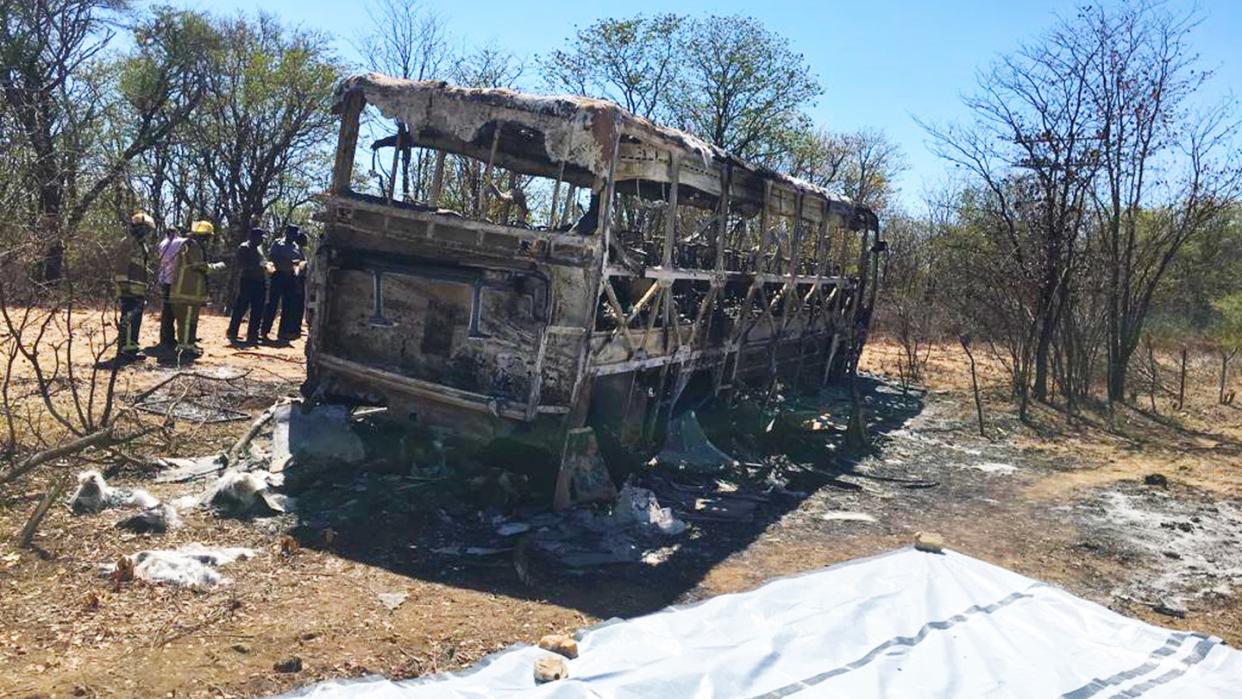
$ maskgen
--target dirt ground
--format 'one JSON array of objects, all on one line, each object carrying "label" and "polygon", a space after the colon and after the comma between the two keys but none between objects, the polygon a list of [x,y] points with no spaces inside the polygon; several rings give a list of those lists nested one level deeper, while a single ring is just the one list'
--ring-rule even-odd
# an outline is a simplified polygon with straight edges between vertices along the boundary
[{"label": "dirt ground", "polygon": [[[1017,421],[999,366],[983,366],[987,438],[979,435],[965,361],[955,351],[937,348],[929,365],[927,390],[905,393],[890,382],[868,381],[865,392],[876,449],[862,458],[837,456],[841,403],[822,396],[814,426],[798,426],[792,438],[800,448],[777,460],[818,464],[756,499],[755,516],[742,520],[692,520],[688,533],[651,544],[639,563],[570,571],[546,567],[519,576],[512,551],[483,556],[454,555],[453,546],[470,543],[495,508],[428,491],[395,474],[344,474],[323,486],[351,517],[329,521],[295,514],[238,521],[195,510],[184,515],[185,527],[161,536],[126,534],[114,528],[118,512],[74,516],[66,506],[56,506],[38,531],[36,551],[16,551],[12,537],[44,491],[45,475],[22,480],[0,495],[0,576],[0,696],[256,696],[292,689],[326,678],[380,673],[397,678],[462,667],[506,646],[683,602],[754,587],[769,579],[907,545],[916,531],[937,531],[956,550],[1055,584],[1119,611],[1162,625],[1216,634],[1235,646],[1242,641],[1242,408],[1216,405],[1211,365],[1195,366],[1186,410],[1177,413],[1163,397],[1157,413],[1126,407],[1110,418],[1093,411],[1072,421],[1053,408],[1035,407],[1029,425]],[[223,343],[225,319],[208,315],[200,332],[208,352],[193,370],[241,377],[230,382],[188,381],[186,395],[204,410],[227,408],[249,417],[296,390],[303,373],[301,344],[239,352]],[[252,547],[259,555],[221,568],[233,583],[206,592],[129,582],[116,588],[98,573],[100,565],[145,548],[171,548],[192,542]],[[247,419],[198,425],[192,417],[181,424],[168,456],[199,456],[223,449],[245,431]],[[148,473],[124,467],[113,482],[170,499],[186,493],[187,484],[154,484]],[[896,347],[878,340],[866,352],[863,369],[896,382]],[[126,369],[124,392],[153,384],[180,369],[152,361]],[[402,605],[391,611],[376,595],[406,592]],[[296,655],[303,669],[278,673],[273,665]],[[734,454],[752,447],[740,440],[717,444]],[[1165,476],[1166,485],[1144,483],[1153,473]]]}]

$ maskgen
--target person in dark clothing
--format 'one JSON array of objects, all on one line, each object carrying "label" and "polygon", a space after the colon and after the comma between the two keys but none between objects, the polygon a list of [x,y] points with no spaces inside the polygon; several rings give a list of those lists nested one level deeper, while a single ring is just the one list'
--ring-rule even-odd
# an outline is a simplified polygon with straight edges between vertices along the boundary
[{"label": "person in dark clothing", "polygon": [[[272,244],[269,254],[269,258],[274,267],[261,331],[262,339],[270,342],[270,332],[278,311],[282,314],[282,331],[295,303],[294,296],[295,292],[296,272],[305,258],[297,242],[298,228],[291,225],[286,227],[283,238]],[[290,339],[282,334],[278,338],[282,340]]]},{"label": "person in dark clothing", "polygon": [[[304,260],[295,270],[294,301],[291,313],[287,316],[289,321],[286,326],[283,316],[280,334],[291,339],[297,338],[302,335],[303,322],[305,313],[306,283],[306,263]],[[307,253],[307,247],[308,239],[307,235],[299,230],[296,236],[296,241],[304,258]]]},{"label": "person in dark clothing", "polygon": [[262,242],[265,236],[265,230],[256,227],[250,233],[249,239],[238,246],[236,257],[239,279],[238,294],[233,304],[227,336],[230,342],[238,343],[238,334],[243,317],[249,312],[246,344],[257,344],[264,315],[264,307],[266,296],[266,286],[267,260],[262,250]]}]

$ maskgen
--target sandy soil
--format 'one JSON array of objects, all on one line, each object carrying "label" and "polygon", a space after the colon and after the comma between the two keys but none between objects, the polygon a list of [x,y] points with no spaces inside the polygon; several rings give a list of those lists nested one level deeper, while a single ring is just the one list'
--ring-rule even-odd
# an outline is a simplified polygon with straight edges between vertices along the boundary
[{"label": "sandy soil", "polygon": [[[648,563],[613,566],[578,574],[543,567],[523,582],[514,569],[512,554],[454,557],[436,551],[476,531],[480,508],[434,491],[404,500],[385,484],[403,482],[397,476],[341,478],[326,486],[355,499],[387,489],[381,504],[346,502],[364,515],[331,527],[293,515],[251,520],[222,519],[201,511],[185,513],[186,527],[160,537],[125,534],[112,527],[118,513],[76,516],[58,505],[39,531],[37,551],[15,551],[11,539],[0,540],[0,696],[253,696],[294,688],[323,678],[381,673],[398,678],[463,667],[496,650],[555,631],[567,632],[616,616],[633,616],[673,603],[754,587],[765,580],[909,544],[915,531],[938,531],[957,550],[1056,584],[1125,613],[1167,626],[1205,631],[1242,644],[1240,505],[1242,494],[1242,410],[1214,404],[1210,369],[1197,372],[1187,411],[1175,414],[1165,400],[1158,416],[1126,407],[1113,416],[1114,428],[1096,414],[1071,422],[1046,406],[1034,409],[1031,426],[1018,422],[1006,395],[1001,367],[984,366],[988,438],[979,437],[964,360],[948,347],[933,352],[926,396],[880,385],[867,393],[877,450],[866,458],[831,461],[831,477],[810,488],[761,502],[752,521],[695,522],[687,534],[654,547]],[[203,593],[135,583],[115,587],[97,575],[98,566],[145,547],[170,548],[190,541],[253,547],[260,555],[223,568],[233,584]],[[249,416],[295,390],[303,372],[301,345],[238,352],[223,343],[224,318],[206,317],[202,333],[207,350],[196,371],[249,372],[226,403]],[[181,426],[172,455],[204,455],[231,443],[247,422]],[[0,537],[17,530],[41,494],[46,479],[35,476],[0,494]],[[864,361],[866,369],[895,377],[896,347],[874,342]],[[145,487],[164,499],[186,493],[187,485],[153,485],[147,475],[123,469],[117,484]],[[125,370],[132,386],[150,385],[178,369],[152,362]],[[376,596],[385,592],[406,592],[406,602],[391,612]],[[282,674],[273,665],[294,655],[302,660],[302,671]],[[829,430],[803,437],[823,450],[837,434]],[[1185,619],[1154,612],[1161,603],[1185,609]],[[1144,485],[1147,474],[1166,475],[1168,487]],[[219,386],[191,384],[207,400]]]}]

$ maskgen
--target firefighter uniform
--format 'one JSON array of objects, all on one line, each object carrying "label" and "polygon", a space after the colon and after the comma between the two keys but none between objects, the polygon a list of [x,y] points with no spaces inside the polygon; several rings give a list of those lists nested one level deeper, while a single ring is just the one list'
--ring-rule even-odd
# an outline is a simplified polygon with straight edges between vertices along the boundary
[{"label": "firefighter uniform", "polygon": [[178,252],[177,263],[169,293],[169,299],[172,305],[176,328],[177,354],[202,355],[202,350],[198,347],[196,334],[198,317],[201,307],[208,299],[207,275],[210,271],[224,267],[222,263],[207,263],[204,243],[214,234],[214,226],[208,221],[195,221],[192,225],[188,239]]},{"label": "firefighter uniform", "polygon": [[145,307],[149,270],[149,252],[145,238],[146,234],[155,230],[154,220],[147,213],[139,212],[132,216],[128,233],[118,246],[114,278],[119,307],[118,328],[118,359],[131,361],[141,359],[139,339],[143,314]]}]

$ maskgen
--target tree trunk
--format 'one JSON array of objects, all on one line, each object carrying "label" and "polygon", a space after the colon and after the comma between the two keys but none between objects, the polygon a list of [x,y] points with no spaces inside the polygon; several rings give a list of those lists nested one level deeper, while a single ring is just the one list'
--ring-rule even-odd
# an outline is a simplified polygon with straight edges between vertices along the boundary
[{"label": "tree trunk", "polygon": [[1147,339],[1147,349],[1150,371],[1151,373],[1149,387],[1149,397],[1151,409],[1153,413],[1158,413],[1156,402],[1156,393],[1158,381],[1158,367],[1154,355],[1154,349],[1150,337]]},{"label": "tree trunk", "polygon": [[987,436],[985,427],[983,411],[977,377],[976,363],[967,341],[962,340],[961,344],[969,359],[973,393],[977,414],[979,430],[981,436],[986,438]]},{"label": "tree trunk", "polygon": [[1177,409],[1182,410],[1184,406],[1185,388],[1187,365],[1187,355],[1188,353],[1186,348],[1182,348],[1181,355]]},{"label": "tree trunk", "polygon": [[1227,404],[1227,389],[1228,367],[1229,363],[1236,351],[1232,352],[1227,352],[1220,349],[1220,354],[1222,362],[1219,384],[1218,401],[1221,404]]}]

